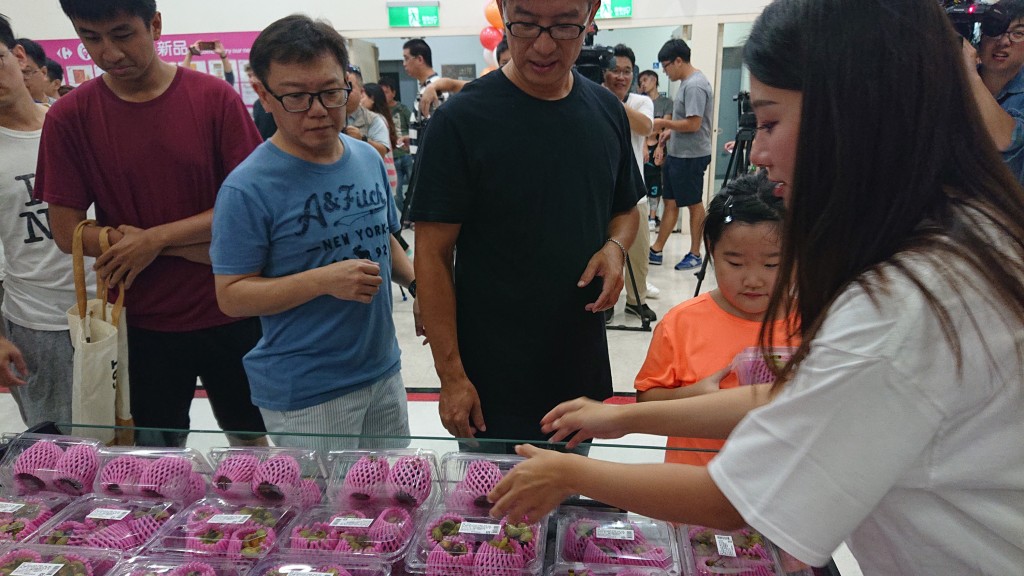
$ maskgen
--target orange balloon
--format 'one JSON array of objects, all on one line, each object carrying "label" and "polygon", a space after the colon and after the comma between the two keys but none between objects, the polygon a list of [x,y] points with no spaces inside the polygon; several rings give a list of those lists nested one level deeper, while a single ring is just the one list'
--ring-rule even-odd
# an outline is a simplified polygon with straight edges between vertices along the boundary
[{"label": "orange balloon", "polygon": [[500,30],[504,29],[504,25],[496,2],[492,0],[485,8],[485,16],[490,25]]},{"label": "orange balloon", "polygon": [[487,67],[480,73],[479,77],[482,77],[496,70],[498,68],[492,67]]}]

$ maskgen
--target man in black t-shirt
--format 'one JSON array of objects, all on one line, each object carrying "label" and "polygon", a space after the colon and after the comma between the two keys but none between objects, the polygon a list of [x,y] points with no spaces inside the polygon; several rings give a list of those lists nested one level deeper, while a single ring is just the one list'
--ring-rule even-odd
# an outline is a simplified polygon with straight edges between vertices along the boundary
[{"label": "man in black t-shirt", "polygon": [[623,285],[624,254],[638,230],[636,203],[645,192],[631,149],[629,124],[622,105],[613,94],[571,70],[600,0],[506,0],[499,5],[508,30],[512,63],[468,85],[433,114],[421,146],[411,217],[416,223],[416,266],[419,302],[441,384],[440,413],[443,425],[453,436],[543,440],[539,419],[559,402],[580,396],[603,399],[612,395],[611,378],[602,312],[614,304]]}]

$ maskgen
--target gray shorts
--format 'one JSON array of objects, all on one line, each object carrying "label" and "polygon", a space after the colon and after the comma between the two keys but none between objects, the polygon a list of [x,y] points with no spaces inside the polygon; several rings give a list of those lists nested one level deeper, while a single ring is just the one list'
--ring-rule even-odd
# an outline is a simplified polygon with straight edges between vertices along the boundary
[{"label": "gray shorts", "polygon": [[72,419],[73,348],[68,330],[56,331],[36,330],[20,326],[4,319],[3,324],[10,339],[21,351],[29,370],[25,385],[12,388],[11,393],[17,403],[23,421],[28,428],[41,422],[71,423]]},{"label": "gray shorts", "polygon": [[[356,449],[384,449],[403,448],[408,446],[410,433],[406,393],[400,371],[368,386],[326,402],[305,409],[289,411],[277,411],[260,408],[268,433],[275,445],[316,449],[325,454],[331,450]],[[343,435],[331,437],[322,435]]]}]

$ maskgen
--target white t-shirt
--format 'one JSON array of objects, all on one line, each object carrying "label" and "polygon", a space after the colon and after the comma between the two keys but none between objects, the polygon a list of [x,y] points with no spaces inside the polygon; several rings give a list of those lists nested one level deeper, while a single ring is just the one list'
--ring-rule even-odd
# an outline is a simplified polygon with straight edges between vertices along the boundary
[{"label": "white t-shirt", "polygon": [[[34,199],[32,190],[41,131],[22,132],[0,128],[0,237],[7,262],[2,314],[12,322],[30,329],[52,331],[68,329],[66,312],[75,303],[74,282],[71,256],[61,252],[52,238],[48,215],[48,204]],[[95,293],[95,276],[92,270],[93,260],[87,257],[85,264],[90,295]]]},{"label": "white t-shirt", "polygon": [[[913,264],[950,313],[965,362],[961,378],[938,321],[920,292],[905,278],[890,270],[891,292],[880,292],[878,309],[860,286],[851,286],[836,300],[798,373],[773,402],[750,413],[733,432],[720,454],[708,466],[713,480],[748,523],[797,558],[821,566],[844,538],[866,574],[921,575],[1020,574],[1024,565],[1024,330],[1006,320],[1008,313],[987,301],[961,269],[949,272],[919,261]],[[943,279],[944,275],[959,283],[950,287]]]},{"label": "white t-shirt", "polygon": [[[653,121],[654,109],[653,101],[647,96],[634,93],[628,93],[625,104],[631,109],[640,112]],[[643,164],[644,165],[643,155],[646,147],[645,142],[647,135],[641,135],[631,131],[631,142],[633,151],[641,176],[644,174]]]}]

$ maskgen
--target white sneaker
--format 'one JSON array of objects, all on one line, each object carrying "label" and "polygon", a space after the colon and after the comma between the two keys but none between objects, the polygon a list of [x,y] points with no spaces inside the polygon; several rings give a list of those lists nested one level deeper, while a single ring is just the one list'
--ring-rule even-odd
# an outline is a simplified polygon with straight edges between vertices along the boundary
[{"label": "white sneaker", "polygon": [[650,299],[658,299],[660,296],[660,290],[655,286],[648,281],[646,285],[647,291],[647,297]]},{"label": "white sneaker", "polygon": [[654,218],[649,218],[648,221],[648,225],[649,231],[655,231],[656,227],[656,223]]}]

